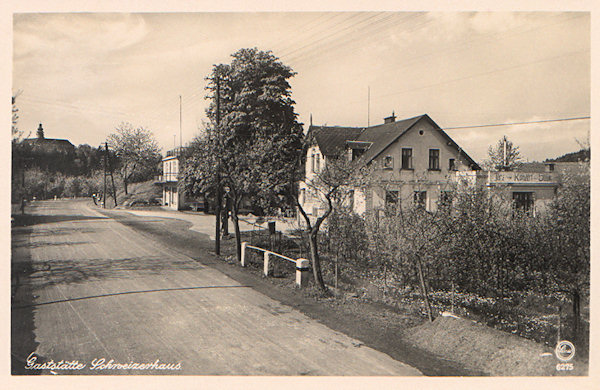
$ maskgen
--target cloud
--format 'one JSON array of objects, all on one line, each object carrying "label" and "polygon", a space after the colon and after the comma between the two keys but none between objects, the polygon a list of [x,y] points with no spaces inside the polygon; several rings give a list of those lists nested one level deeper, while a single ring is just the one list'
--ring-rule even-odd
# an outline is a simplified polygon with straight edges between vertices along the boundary
[{"label": "cloud", "polygon": [[18,14],[15,17],[14,29],[15,43],[15,54],[35,50],[79,51],[83,54],[93,51],[100,51],[104,52],[124,49],[142,41],[149,31],[142,16],[134,14]]}]

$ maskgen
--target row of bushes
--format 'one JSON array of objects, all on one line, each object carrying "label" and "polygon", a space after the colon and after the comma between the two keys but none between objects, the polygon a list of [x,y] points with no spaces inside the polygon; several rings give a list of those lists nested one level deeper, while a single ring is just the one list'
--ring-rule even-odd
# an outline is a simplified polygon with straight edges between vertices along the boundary
[{"label": "row of bushes", "polygon": [[433,213],[414,207],[403,207],[363,216],[352,214],[342,209],[336,209],[328,219],[326,228],[320,236],[323,268],[333,279],[352,280],[359,278],[370,280],[392,291],[411,289],[460,292],[501,299],[517,293],[561,294],[571,299],[574,316],[579,317],[581,299],[589,295],[590,251],[590,185],[588,180],[568,179],[559,190],[555,200],[547,207],[546,211],[535,216],[517,212],[503,198],[492,196],[486,189],[464,188],[455,190],[453,202]]},{"label": "row of bushes", "polygon": [[[30,200],[34,197],[38,199],[50,199],[55,197],[88,197],[95,193],[103,192],[103,171],[97,171],[88,176],[71,176],[56,172],[52,173],[44,171],[38,168],[31,168],[21,172],[12,178],[12,201],[17,202],[23,197]],[[110,190],[110,179],[107,184]]]}]

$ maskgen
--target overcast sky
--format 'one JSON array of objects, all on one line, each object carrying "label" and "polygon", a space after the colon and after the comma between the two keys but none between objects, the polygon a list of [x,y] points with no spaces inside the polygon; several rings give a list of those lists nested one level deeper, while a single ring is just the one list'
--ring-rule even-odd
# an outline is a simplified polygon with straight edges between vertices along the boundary
[{"label": "overcast sky", "polygon": [[[34,136],[36,127],[42,122],[47,138],[66,138],[75,144],[100,145],[122,120],[151,128],[164,151],[179,143],[179,94],[183,102],[183,144],[194,138],[205,119],[205,79],[213,64],[230,62],[230,54],[245,46],[271,51],[298,73],[290,82],[299,118],[307,127],[311,113],[315,124],[362,126],[380,124],[393,110],[399,119],[427,113],[441,128],[590,116],[590,19],[588,13],[409,13],[393,12],[295,13],[45,14],[14,14],[13,92],[22,91],[16,102],[20,111],[19,129]],[[531,161],[554,157],[580,149],[577,140],[586,141],[590,127],[588,119],[530,125],[447,130],[448,134],[478,162],[486,158],[488,146],[505,134],[520,147],[523,157]],[[370,87],[370,114],[367,104]]]}]

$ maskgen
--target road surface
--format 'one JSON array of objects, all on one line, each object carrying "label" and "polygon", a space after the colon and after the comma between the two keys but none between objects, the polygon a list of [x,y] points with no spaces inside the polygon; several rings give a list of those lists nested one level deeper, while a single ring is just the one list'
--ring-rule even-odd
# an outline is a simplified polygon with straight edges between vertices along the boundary
[{"label": "road surface", "polygon": [[[36,357],[36,362],[77,362],[87,365],[81,370],[67,369],[40,370],[45,374],[162,374],[230,375],[361,375],[395,376],[420,375],[419,371],[307,317],[301,313],[239,283],[218,271],[167,249],[146,237],[88,207],[85,201],[58,201],[36,202],[27,212],[33,214],[30,226],[12,228],[12,270],[24,270],[15,286],[12,307],[12,343],[13,371],[24,366],[28,356]],[[180,370],[156,369],[160,363]]]},{"label": "road surface", "polygon": [[[192,212],[182,212],[163,208],[158,210],[142,210],[132,209],[127,212],[139,216],[151,217],[170,218],[189,222],[193,225],[189,229],[206,235],[212,240],[214,240],[215,228],[215,216],[208,214]],[[256,223],[256,217],[252,216],[239,216],[239,226],[241,232],[257,230],[267,229],[267,225],[266,221],[260,224]],[[283,219],[275,220],[277,231],[288,233],[299,228],[298,224],[292,219]],[[234,227],[233,222],[230,217],[229,221],[229,232],[234,232]]]}]

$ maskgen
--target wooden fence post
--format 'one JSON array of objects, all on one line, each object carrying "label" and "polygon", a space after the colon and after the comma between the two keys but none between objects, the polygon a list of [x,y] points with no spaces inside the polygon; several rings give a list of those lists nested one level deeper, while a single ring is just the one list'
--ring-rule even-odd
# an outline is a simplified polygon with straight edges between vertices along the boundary
[{"label": "wooden fence post", "polygon": [[263,273],[264,271],[264,276],[269,276],[270,272],[269,271],[269,256],[270,252],[269,251],[265,251],[264,254],[264,268]]},{"label": "wooden fence post", "polygon": [[309,260],[301,258],[296,260],[296,285],[302,288],[308,286],[309,272]]},{"label": "wooden fence post", "polygon": [[247,242],[242,242],[241,247],[241,266],[244,267],[245,267],[245,260],[246,248],[248,244]]}]

